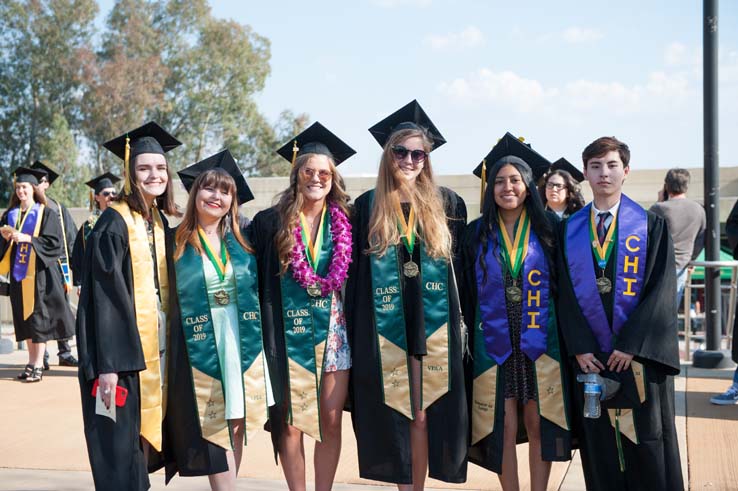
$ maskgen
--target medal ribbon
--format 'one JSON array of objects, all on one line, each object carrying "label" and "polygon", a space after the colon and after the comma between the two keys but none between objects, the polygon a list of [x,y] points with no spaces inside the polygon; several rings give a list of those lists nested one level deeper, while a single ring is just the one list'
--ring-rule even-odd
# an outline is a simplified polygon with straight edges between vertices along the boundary
[{"label": "medal ribbon", "polygon": [[200,242],[216,271],[221,282],[223,282],[226,274],[226,267],[228,258],[227,253],[226,246],[223,240],[221,240],[220,257],[218,257],[213,253],[213,249],[203,229],[198,224],[198,234]]},{"label": "medal ribbon", "polygon": [[[296,282],[290,273],[281,276],[282,317],[287,357],[287,369],[289,393],[289,408],[288,423],[296,427],[317,441],[322,441],[320,421],[320,398],[323,363],[331,313],[332,294],[325,297],[312,297]],[[330,231],[330,214],[324,214],[322,221],[323,232],[319,236],[324,236],[319,249],[315,249],[320,254],[316,263],[319,267],[318,275],[325,276],[329,267],[333,249],[333,243]]]},{"label": "medal ribbon", "polygon": [[311,229],[308,225],[306,218],[302,212],[299,213],[299,217],[301,225],[301,230],[303,243],[305,246],[307,258],[309,263],[315,272],[317,272],[319,265],[319,256],[324,240],[324,230],[325,218],[327,211],[327,207],[325,202],[321,214],[320,221],[315,243],[312,242],[311,233]]},{"label": "medal ribbon", "polygon": [[416,235],[415,231],[416,225],[416,216],[413,208],[411,206],[407,222],[399,202],[398,201],[396,204],[396,212],[398,219],[398,229],[400,233],[400,237],[411,257],[414,249]]},{"label": "medal ribbon", "polygon": [[619,210],[619,225],[615,227],[611,226],[609,232],[617,227],[617,264],[615,270],[613,317],[612,331],[595,281],[596,276],[593,262],[590,255],[592,248],[588,243],[591,232],[590,221],[592,203],[570,217],[566,225],[564,248],[570,277],[579,307],[596,339],[602,352],[608,353],[612,352],[612,334],[617,335],[630,314],[638,303],[641,290],[644,282],[647,245],[648,222],[645,210],[626,196],[622,195]]},{"label": "medal ribbon", "polygon": [[596,228],[595,217],[596,217],[594,208],[593,206],[590,215],[590,239],[595,257],[600,268],[604,270],[606,266],[614,246],[614,241],[612,238],[617,227],[617,215],[614,215],[602,245],[599,241]]},{"label": "medal ribbon", "polygon": [[499,241],[503,247],[501,248],[503,259],[513,279],[517,278],[525,258],[527,256],[529,244],[530,224],[525,208],[523,208],[522,212],[515,224],[515,237],[514,242],[511,242],[503,223],[500,215],[498,213],[498,224],[499,222],[498,232],[501,238]]}]

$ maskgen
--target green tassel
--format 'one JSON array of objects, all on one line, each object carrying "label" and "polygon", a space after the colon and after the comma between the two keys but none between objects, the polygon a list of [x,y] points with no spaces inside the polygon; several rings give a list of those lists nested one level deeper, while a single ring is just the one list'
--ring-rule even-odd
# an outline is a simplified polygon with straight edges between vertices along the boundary
[{"label": "green tassel", "polygon": [[623,449],[620,429],[619,422],[619,417],[621,413],[621,409],[616,409],[615,418],[616,441],[618,453],[619,465],[621,472],[625,472],[625,465]]}]

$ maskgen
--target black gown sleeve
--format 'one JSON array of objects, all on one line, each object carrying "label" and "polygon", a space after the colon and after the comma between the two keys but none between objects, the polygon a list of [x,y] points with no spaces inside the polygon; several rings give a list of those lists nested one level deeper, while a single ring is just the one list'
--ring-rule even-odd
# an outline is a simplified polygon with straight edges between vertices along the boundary
[{"label": "black gown sleeve", "polygon": [[74,247],[71,254],[71,264],[70,264],[73,275],[73,286],[81,286],[85,250],[85,245],[84,232],[87,225],[87,221],[80,227],[74,242]]},{"label": "black gown sleeve", "polygon": [[146,366],[138,332],[133,299],[133,284],[127,227],[122,217],[114,210],[108,209],[100,216],[93,231],[89,235],[86,249],[81,296],[79,302],[77,324],[78,346],[80,357],[80,370],[88,380],[94,379],[101,373],[114,373],[145,370]]},{"label": "black gown sleeve", "polygon": [[68,254],[70,255],[69,259],[71,262],[71,255],[73,250],[76,238],[77,228],[72,216],[67,207],[66,207],[60,203],[59,206],[59,213],[63,213],[64,223],[64,236],[66,241]]}]

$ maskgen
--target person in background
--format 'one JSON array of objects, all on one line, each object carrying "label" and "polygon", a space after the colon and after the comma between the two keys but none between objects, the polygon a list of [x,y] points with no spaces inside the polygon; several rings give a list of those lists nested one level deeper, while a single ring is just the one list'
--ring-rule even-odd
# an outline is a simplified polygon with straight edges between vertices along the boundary
[{"label": "person in background", "polygon": [[27,341],[28,363],[17,378],[26,382],[40,382],[43,376],[43,356],[47,341],[70,338],[74,331],[74,319],[66,299],[60,270],[57,262],[62,248],[61,231],[56,212],[45,206],[46,199],[39,189],[39,182],[45,174],[33,169],[20,167],[14,171],[14,190],[7,209],[0,220],[0,258],[0,274],[10,275],[9,291],[16,341]]},{"label": "person in background", "polygon": [[677,304],[681,302],[685,284],[689,262],[697,258],[704,246],[704,237],[706,226],[706,215],[703,206],[687,197],[687,193],[690,181],[690,173],[687,169],[673,168],[668,171],[665,177],[663,189],[659,193],[659,201],[651,206],[650,211],[665,219],[670,234],[674,245],[677,277],[677,288],[676,292]]},{"label": "person in background", "polygon": [[552,164],[548,171],[543,177],[542,183],[538,186],[538,190],[544,205],[547,209],[554,212],[559,218],[564,219],[571,215],[575,212],[584,207],[585,201],[581,193],[581,188],[580,184],[584,179],[583,174],[575,167],[565,159],[561,158]]},{"label": "person in background", "polygon": [[73,282],[77,290],[78,297],[81,283],[84,265],[85,249],[87,239],[97,220],[117,195],[115,185],[120,179],[119,177],[107,172],[87,182],[86,185],[91,188],[90,195],[90,207],[91,215],[81,226],[74,241],[74,245],[71,258],[71,265],[73,273]]},{"label": "person in background", "polygon": [[[59,174],[42,161],[37,161],[30,167],[44,173],[39,182],[38,189],[46,199],[48,208],[55,211],[60,222],[60,229],[63,235],[62,251],[58,260],[59,266],[62,272],[63,286],[67,297],[72,288],[71,255],[73,250],[76,231],[76,226],[71,215],[66,207],[46,194],[48,189],[59,176]],[[59,365],[76,367],[79,363],[72,353],[69,343],[69,339],[62,339],[57,341]],[[44,352],[44,369],[49,370],[48,357],[48,351]]]}]

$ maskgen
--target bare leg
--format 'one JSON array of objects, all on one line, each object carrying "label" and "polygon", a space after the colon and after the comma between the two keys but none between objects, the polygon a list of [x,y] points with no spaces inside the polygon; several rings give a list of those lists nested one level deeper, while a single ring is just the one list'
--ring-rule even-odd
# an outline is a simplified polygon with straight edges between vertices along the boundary
[{"label": "bare leg", "polygon": [[36,368],[43,367],[43,357],[46,347],[46,342],[37,343],[33,343],[30,339],[27,342],[29,354],[29,362],[28,364],[32,365]]},{"label": "bare leg", "polygon": [[245,429],[245,422],[244,418],[229,420],[232,432],[234,445],[234,451],[235,468],[236,470],[235,475],[237,478],[238,472],[239,472],[243,454]]},{"label": "bare leg", "polygon": [[529,460],[531,484],[531,491],[544,491],[546,490],[551,468],[551,462],[543,461],[541,455],[540,418],[536,401],[529,401],[524,407],[524,420],[529,442]]},{"label": "bare leg", "polygon": [[519,485],[516,452],[516,441],[518,425],[517,410],[517,399],[505,399],[504,406],[505,410],[504,421],[503,446],[502,473],[498,476],[502,487],[504,491],[519,491]]},{"label": "bare leg", "polygon": [[315,477],[315,491],[328,491],[332,489],[341,449],[341,425],[343,408],[347,397],[349,374],[348,369],[334,372],[323,373],[321,384],[321,398],[320,411],[322,442],[316,442],[314,455]]},{"label": "bare leg", "polygon": [[226,455],[228,467],[228,470],[215,474],[208,475],[209,484],[212,491],[236,491],[236,486],[237,466],[234,457],[234,451],[230,450],[226,450]]},{"label": "bare leg", "polygon": [[398,485],[399,491],[422,491],[424,488],[424,482],[427,474],[428,462],[428,447],[427,424],[425,411],[420,411],[421,377],[421,363],[416,357],[410,357],[410,363],[412,383],[412,394],[415,418],[410,424],[410,432],[412,463],[412,471],[413,485]]},{"label": "bare leg", "polygon": [[293,426],[287,424],[279,446],[279,455],[285,477],[290,491],[306,491],[305,472],[305,459],[302,432]]}]

